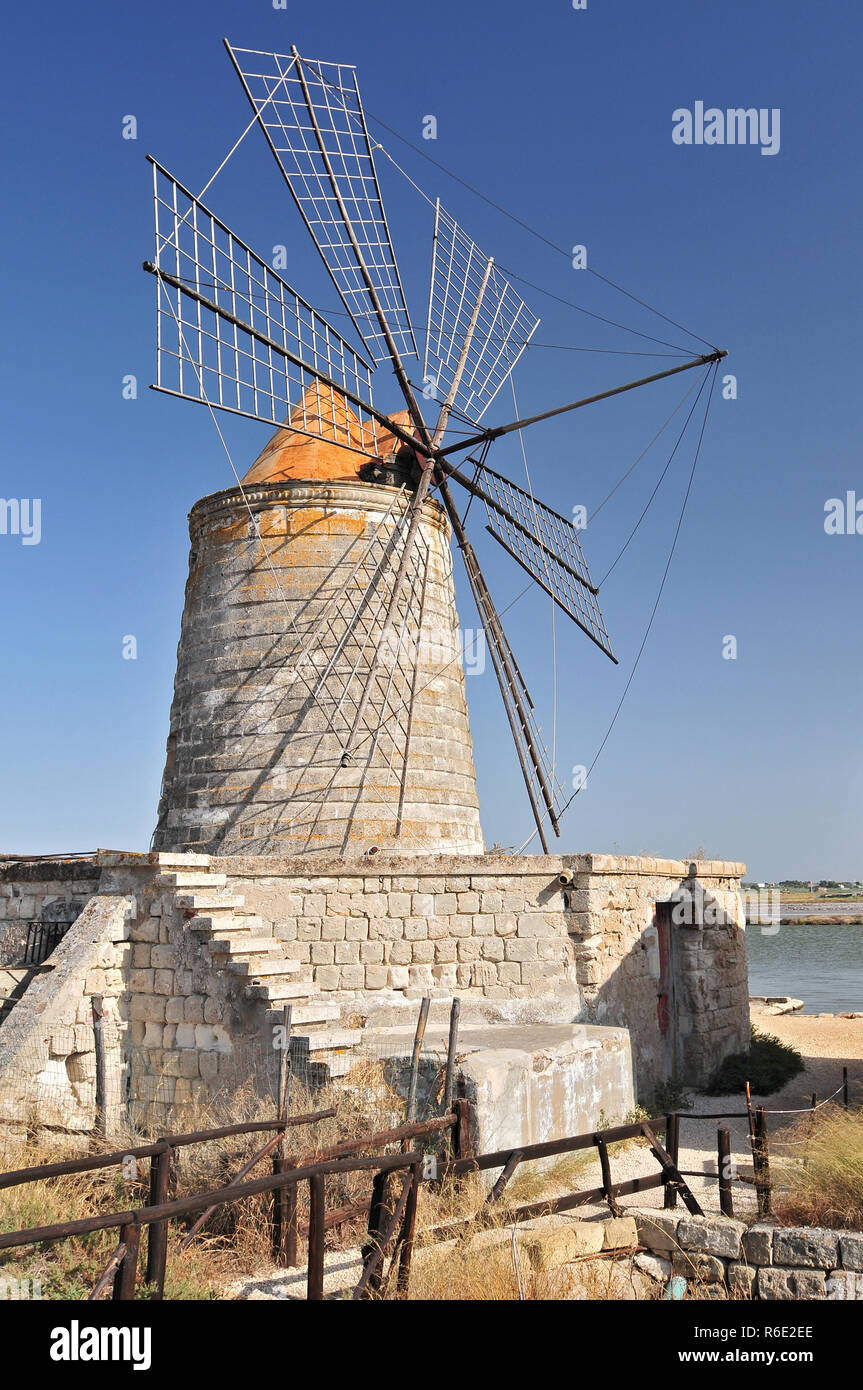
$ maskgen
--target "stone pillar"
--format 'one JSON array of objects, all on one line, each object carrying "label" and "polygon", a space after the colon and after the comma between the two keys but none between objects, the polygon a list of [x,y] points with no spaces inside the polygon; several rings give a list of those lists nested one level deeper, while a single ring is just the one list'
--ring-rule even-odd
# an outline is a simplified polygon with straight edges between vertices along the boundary
[{"label": "stone pillar", "polygon": [[[376,846],[404,853],[479,854],[483,851],[447,522],[439,503],[426,501],[404,599],[387,632],[385,655],[354,753],[345,767],[343,753],[395,578],[408,493],[360,480],[307,482],[287,480],[219,492],[198,502],[190,514],[191,553],[164,778],[154,848],[225,854],[357,856]],[[326,614],[321,632],[313,627]]]}]

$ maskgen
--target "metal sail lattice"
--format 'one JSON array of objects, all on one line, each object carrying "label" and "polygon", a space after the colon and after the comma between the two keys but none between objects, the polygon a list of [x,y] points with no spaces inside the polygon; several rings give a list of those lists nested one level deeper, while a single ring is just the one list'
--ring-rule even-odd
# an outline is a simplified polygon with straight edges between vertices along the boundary
[{"label": "metal sail lattice", "polygon": [[[157,374],[156,389],[278,426],[289,416],[292,429],[365,453],[376,453],[377,423],[358,401],[372,402],[371,367],[318,312],[161,165],[152,160],[156,242],[155,261],[146,265],[157,277]],[[344,392],[357,399],[355,409],[349,406]]]},{"label": "metal sail lattice", "polygon": [[439,399],[447,398],[455,386],[454,406],[471,421],[478,422],[516,365],[539,322],[490,259],[436,201],[428,318],[423,369],[427,392],[431,388]]},{"label": "metal sail lattice", "polygon": [[498,542],[612,660],[616,660],[576,529],[572,523],[494,470],[484,466],[478,469],[477,479],[486,494],[487,529]]},{"label": "metal sail lattice", "polygon": [[[385,620],[390,602],[394,572],[405,549],[408,522],[406,510],[391,523],[383,522],[369,541],[363,543],[350,584],[333,594],[323,592],[309,608],[308,633],[287,659],[311,697],[296,735],[309,738],[309,756],[296,762],[295,800],[313,807],[337,787],[361,786],[366,777],[389,784],[393,813],[399,820],[405,792],[419,672],[430,659],[451,660],[447,653],[427,652],[421,644],[430,553],[426,540],[421,537],[409,548],[407,582],[387,626]],[[356,748],[349,758],[324,752],[333,734],[342,749],[347,747],[353,733]],[[367,680],[372,679],[371,698],[360,708]],[[383,659],[375,666],[375,655],[383,647]],[[344,562],[353,560],[349,551]]]},{"label": "metal sail lattice", "polygon": [[229,53],[294,198],[352,320],[376,364],[392,356],[379,318],[382,314],[399,355],[418,355],[385,213],[354,68],[343,64],[312,61],[299,57],[228,47]]}]

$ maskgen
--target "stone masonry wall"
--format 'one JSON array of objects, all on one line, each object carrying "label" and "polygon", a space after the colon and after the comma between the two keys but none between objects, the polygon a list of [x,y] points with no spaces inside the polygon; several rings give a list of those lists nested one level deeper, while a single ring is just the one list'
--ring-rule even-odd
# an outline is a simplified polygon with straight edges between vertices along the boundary
[{"label": "stone masonry wall", "polygon": [[[268,1007],[265,997],[247,997],[241,963],[213,959],[207,939],[192,927],[171,869],[212,873],[255,922],[254,935],[272,939],[276,958],[293,964],[309,998],[340,1007],[342,1020],[373,1027],[415,1016],[416,1001],[429,994],[443,1011],[454,993],[463,998],[463,1017],[499,1022],[583,1022],[629,1029],[638,1094],[646,1101],[657,1083],[672,1075],[698,1086],[728,1052],[746,1047],[749,1029],[744,930],[737,891],[742,865],[709,860],[692,867],[681,861],[605,856],[435,856],[332,861],[154,854],[101,854],[99,895],[134,898],[123,958],[110,982],[131,1059],[128,1099],[154,1124],[166,1122],[173,1107],[191,1105],[263,1066]],[[671,901],[694,905],[694,921],[674,928],[674,1053],[662,1025],[661,982],[657,975],[656,904]],[[32,998],[32,985],[0,1030],[0,1044]],[[91,990],[86,973],[80,980],[73,1023]]]},{"label": "stone masonry wall", "polygon": [[644,1209],[626,1212],[635,1218],[639,1241],[664,1262],[657,1272],[667,1276],[677,1274],[705,1290],[708,1296],[766,1300],[863,1300],[863,1234],[808,1227],[776,1227],[766,1222],[752,1225],[722,1217],[694,1217],[688,1214]]},{"label": "stone masonry wall", "polygon": [[29,927],[33,922],[70,923],[76,919],[88,900],[97,890],[101,869],[92,858],[82,859],[66,859],[0,862],[0,966],[16,964],[23,959]]}]

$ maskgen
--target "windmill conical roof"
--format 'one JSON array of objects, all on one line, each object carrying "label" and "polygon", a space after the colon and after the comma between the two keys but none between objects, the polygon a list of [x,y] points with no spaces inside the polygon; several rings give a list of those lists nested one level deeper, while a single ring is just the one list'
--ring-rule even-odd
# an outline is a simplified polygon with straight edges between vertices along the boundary
[{"label": "windmill conical roof", "polygon": [[[370,459],[383,457],[396,446],[396,437],[370,422],[364,425],[341,394],[315,380],[306,390],[284,424],[278,428],[241,481],[244,485],[300,479],[305,480],[356,480],[360,467]],[[393,422],[409,424],[409,413],[404,411],[392,416]]]}]

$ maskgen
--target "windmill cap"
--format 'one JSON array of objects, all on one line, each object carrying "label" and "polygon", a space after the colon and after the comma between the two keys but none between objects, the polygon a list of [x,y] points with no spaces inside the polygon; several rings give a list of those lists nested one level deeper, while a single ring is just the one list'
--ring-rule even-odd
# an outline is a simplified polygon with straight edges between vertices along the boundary
[{"label": "windmill cap", "polygon": [[[335,480],[358,481],[360,469],[371,461],[384,458],[400,446],[397,437],[372,420],[364,425],[342,394],[316,381],[307,388],[298,404],[292,408],[286,423],[278,428],[243,478],[243,485],[299,480]],[[394,424],[411,428],[409,412],[405,410],[390,416]]]}]

